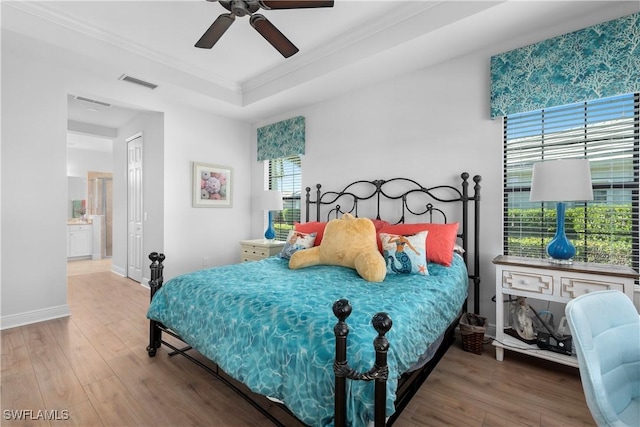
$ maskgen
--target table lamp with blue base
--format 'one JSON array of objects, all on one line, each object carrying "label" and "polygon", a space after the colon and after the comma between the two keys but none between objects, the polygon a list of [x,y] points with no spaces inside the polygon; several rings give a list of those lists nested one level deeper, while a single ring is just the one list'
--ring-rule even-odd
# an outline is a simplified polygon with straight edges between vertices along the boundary
[{"label": "table lamp with blue base", "polygon": [[551,262],[559,264],[571,264],[576,253],[575,247],[567,237],[565,233],[565,210],[567,201],[582,201],[593,200],[593,194],[589,162],[587,159],[562,159],[534,163],[533,170],[530,201],[556,201],[556,234],[546,248],[547,253]]},{"label": "table lamp with blue base", "polygon": [[264,234],[264,238],[268,241],[272,241],[275,239],[276,235],[273,223],[273,217],[274,211],[281,211],[283,208],[282,192],[275,190],[266,190],[263,194],[261,201],[261,209],[268,212],[268,226]]}]

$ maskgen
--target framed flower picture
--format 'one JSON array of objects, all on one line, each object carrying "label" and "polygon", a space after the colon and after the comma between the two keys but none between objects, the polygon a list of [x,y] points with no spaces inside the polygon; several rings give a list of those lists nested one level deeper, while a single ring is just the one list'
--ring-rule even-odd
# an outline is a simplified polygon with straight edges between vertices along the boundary
[{"label": "framed flower picture", "polygon": [[232,207],[232,169],[229,167],[197,162],[193,162],[193,207]]}]

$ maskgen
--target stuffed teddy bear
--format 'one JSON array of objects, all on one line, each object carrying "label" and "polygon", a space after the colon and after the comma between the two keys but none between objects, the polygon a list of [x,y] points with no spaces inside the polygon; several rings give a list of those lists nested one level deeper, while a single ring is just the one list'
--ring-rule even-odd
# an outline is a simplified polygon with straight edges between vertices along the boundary
[{"label": "stuffed teddy bear", "polygon": [[378,249],[375,226],[371,220],[366,218],[356,218],[349,214],[345,214],[341,218],[332,220],[327,223],[322,240],[319,246],[295,252],[290,258],[289,265],[290,269],[298,269],[315,265],[336,265],[355,269],[362,278],[371,282],[382,282],[386,275],[386,264]]}]

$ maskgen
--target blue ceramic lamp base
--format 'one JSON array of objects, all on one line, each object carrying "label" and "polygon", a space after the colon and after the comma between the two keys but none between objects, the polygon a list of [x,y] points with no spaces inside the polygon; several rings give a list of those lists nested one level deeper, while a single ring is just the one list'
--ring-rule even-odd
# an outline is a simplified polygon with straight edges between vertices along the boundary
[{"label": "blue ceramic lamp base", "polygon": [[268,227],[265,232],[264,234],[264,238],[269,241],[270,241],[274,240],[276,236],[274,227],[273,226],[273,214],[270,210],[268,213]]},{"label": "blue ceramic lamp base", "polygon": [[559,264],[572,264],[576,251],[575,246],[570,242],[565,233],[565,203],[559,201],[556,206],[557,213],[557,222],[556,233],[553,239],[547,246],[546,250],[551,262]]}]

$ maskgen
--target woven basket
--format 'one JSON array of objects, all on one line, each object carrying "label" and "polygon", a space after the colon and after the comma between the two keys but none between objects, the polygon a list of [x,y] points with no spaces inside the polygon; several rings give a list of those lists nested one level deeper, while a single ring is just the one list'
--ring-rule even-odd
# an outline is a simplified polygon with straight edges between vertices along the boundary
[{"label": "woven basket", "polygon": [[481,354],[482,352],[485,332],[487,328],[487,319],[478,315],[471,313],[462,314],[459,325],[462,341],[463,350],[477,354]]}]

